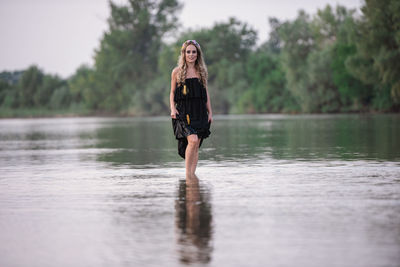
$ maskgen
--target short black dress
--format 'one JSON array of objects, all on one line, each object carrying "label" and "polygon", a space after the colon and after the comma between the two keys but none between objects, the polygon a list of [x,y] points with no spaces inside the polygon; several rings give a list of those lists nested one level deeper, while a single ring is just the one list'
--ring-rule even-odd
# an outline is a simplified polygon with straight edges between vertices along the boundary
[{"label": "short black dress", "polygon": [[207,101],[207,93],[205,88],[198,78],[186,78],[184,84],[180,85],[177,84],[175,92],[174,99],[178,113],[176,119],[172,119],[172,125],[175,136],[178,141],[178,154],[183,158],[185,158],[185,151],[188,143],[186,137],[192,134],[196,134],[200,140],[200,147],[204,138],[207,138],[210,134],[210,123],[208,122]]}]

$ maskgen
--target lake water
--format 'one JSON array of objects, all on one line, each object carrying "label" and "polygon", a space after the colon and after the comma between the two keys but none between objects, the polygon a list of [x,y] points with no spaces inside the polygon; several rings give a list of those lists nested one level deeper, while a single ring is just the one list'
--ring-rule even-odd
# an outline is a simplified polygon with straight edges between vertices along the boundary
[{"label": "lake water", "polygon": [[212,128],[212,135],[202,144],[197,172],[198,181],[185,182],[184,163],[178,155],[170,121],[167,117],[145,118],[62,118],[40,119],[0,119],[0,266],[58,267],[125,266],[340,266],[400,266],[400,115],[256,115],[252,116],[216,116]]}]

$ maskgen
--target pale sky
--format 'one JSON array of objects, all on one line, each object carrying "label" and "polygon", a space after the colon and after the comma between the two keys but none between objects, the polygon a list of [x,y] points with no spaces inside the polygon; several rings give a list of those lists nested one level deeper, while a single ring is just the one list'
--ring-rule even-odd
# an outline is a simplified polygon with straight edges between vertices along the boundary
[{"label": "pale sky", "polygon": [[[47,73],[52,74],[57,74],[64,78],[71,76],[81,64],[93,64],[94,50],[99,47],[100,40],[107,27],[107,19],[109,15],[108,0],[0,0],[0,72],[5,70],[10,71],[25,69],[34,63]],[[303,9],[309,14],[315,14],[318,8],[322,8],[329,4],[333,6],[340,5],[359,10],[362,4],[362,0],[338,0],[334,1],[324,0],[247,0],[243,1],[233,0],[186,0],[179,17],[183,29],[189,28],[196,29],[203,27],[210,27],[216,22],[226,22],[231,15],[248,24],[258,31],[259,43],[267,40],[269,31],[268,17],[276,17],[281,20],[292,20],[297,16],[298,10]],[[116,3],[126,3],[126,0],[115,0]]]}]

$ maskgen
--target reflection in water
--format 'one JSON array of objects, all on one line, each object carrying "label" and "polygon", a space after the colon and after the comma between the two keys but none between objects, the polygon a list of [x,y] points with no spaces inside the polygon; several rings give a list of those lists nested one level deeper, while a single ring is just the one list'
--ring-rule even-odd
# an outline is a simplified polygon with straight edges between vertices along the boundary
[{"label": "reflection in water", "polygon": [[178,198],[175,205],[176,211],[176,224],[178,232],[178,247],[181,262],[190,264],[191,263],[206,263],[210,262],[212,249],[211,243],[212,235],[212,216],[209,196],[199,184],[198,178],[195,175],[184,180],[181,180],[179,184]]},{"label": "reflection in water", "polygon": [[[176,183],[176,176],[184,172],[184,165],[177,152],[169,118],[72,118],[0,120],[0,266],[59,267],[97,267],[210,265],[215,266],[301,266],[314,267],[361,266],[365,267],[386,266],[400,266],[400,182],[399,178],[400,154],[400,115],[381,114],[375,115],[281,115],[223,116],[216,118],[212,137],[205,143],[200,155],[203,159],[200,168],[203,174],[213,173],[199,184],[197,179]],[[212,184],[213,194],[203,181]]]}]

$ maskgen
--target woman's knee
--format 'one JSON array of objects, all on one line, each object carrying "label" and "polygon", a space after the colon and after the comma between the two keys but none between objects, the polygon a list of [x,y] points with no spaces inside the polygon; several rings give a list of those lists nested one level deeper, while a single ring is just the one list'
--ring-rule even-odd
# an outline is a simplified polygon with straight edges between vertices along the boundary
[{"label": "woman's knee", "polygon": [[197,135],[196,134],[192,134],[192,135],[187,136],[188,144],[191,145],[198,146],[199,143],[199,139]]}]

